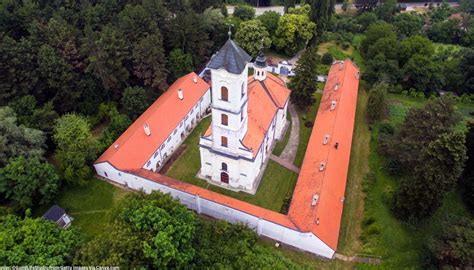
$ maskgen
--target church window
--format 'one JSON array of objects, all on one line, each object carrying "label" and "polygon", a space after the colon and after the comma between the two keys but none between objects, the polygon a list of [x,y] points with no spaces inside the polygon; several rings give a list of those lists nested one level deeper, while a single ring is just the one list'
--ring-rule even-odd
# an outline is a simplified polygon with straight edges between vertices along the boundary
[{"label": "church window", "polygon": [[244,95],[244,83],[242,83],[241,88],[241,96],[243,99]]},{"label": "church window", "polygon": [[221,168],[223,171],[227,171],[227,167],[228,168],[226,163],[222,162],[221,167]]},{"label": "church window", "polygon": [[223,86],[222,88],[221,86],[221,100],[226,101],[228,101],[228,90],[227,88]]},{"label": "church window", "polygon": [[228,115],[224,114],[221,114],[221,124],[225,126],[229,125],[228,124]]},{"label": "church window", "polygon": [[224,136],[221,136],[221,146],[226,147],[228,146],[228,138]]}]

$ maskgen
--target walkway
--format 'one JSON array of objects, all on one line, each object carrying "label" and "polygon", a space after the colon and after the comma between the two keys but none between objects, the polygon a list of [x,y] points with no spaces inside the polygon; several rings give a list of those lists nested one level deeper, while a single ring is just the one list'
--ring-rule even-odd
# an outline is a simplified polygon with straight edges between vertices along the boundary
[{"label": "walkway", "polygon": [[279,157],[272,154],[271,153],[270,159],[274,161],[284,167],[294,172],[299,174],[300,170],[299,168],[294,165],[294,164],[287,161]]},{"label": "walkway", "polygon": [[337,253],[335,254],[335,258],[343,261],[350,262],[354,262],[372,264],[376,265],[380,264],[382,260],[378,257],[356,256],[347,256]]},{"label": "walkway", "polygon": [[299,127],[300,127],[298,115],[293,104],[290,103],[288,108],[291,118],[292,123],[291,127],[291,131],[288,142],[279,157],[280,158],[291,164],[293,164],[295,159],[298,147],[299,141]]}]

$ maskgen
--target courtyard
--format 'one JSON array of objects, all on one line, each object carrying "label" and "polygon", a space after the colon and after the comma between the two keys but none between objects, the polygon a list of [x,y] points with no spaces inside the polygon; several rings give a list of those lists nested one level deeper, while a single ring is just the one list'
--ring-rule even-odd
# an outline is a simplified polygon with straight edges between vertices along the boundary
[{"label": "courtyard", "polygon": [[[286,214],[292,197],[293,192],[298,176],[298,174],[282,166],[273,160],[269,160],[256,194],[252,195],[244,192],[239,192],[231,191],[211,184],[195,176],[200,169],[200,156],[198,144],[200,135],[204,133],[211,121],[210,116],[202,120],[184,142],[179,149],[160,173],[185,182],[240,200],[274,211]],[[321,93],[315,93],[316,102],[307,110],[297,110],[299,121],[299,140],[296,157],[294,163],[298,167],[301,165],[312,128],[305,126],[305,122],[314,122],[319,103],[321,97]],[[291,121],[289,121],[289,126],[283,139],[276,144],[273,154],[279,156],[287,144],[291,130]]]}]

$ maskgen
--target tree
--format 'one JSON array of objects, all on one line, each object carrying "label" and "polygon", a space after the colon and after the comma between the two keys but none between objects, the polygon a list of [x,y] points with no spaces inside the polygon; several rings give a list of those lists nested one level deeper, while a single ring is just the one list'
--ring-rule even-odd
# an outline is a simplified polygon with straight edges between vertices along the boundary
[{"label": "tree", "polygon": [[274,35],[276,31],[278,26],[278,22],[280,18],[280,14],[274,11],[266,11],[261,15],[256,18],[260,20],[268,32],[270,36]]},{"label": "tree", "polygon": [[0,107],[0,166],[3,166],[7,164],[9,159],[18,156],[43,158],[42,157],[44,153],[45,141],[45,137],[43,132],[39,130],[26,127],[22,125],[18,125],[16,116],[13,110],[8,107]]},{"label": "tree", "polygon": [[194,216],[186,207],[175,200],[168,194],[154,191],[149,195],[142,193],[128,194],[122,209],[118,211],[118,218],[124,225],[129,227],[133,233],[139,236],[142,241],[142,252],[150,267],[155,268],[179,268],[184,267],[189,264],[193,257],[195,252],[192,246],[192,241],[195,230],[195,220]]},{"label": "tree", "polygon": [[237,31],[235,39],[240,46],[249,54],[254,57],[260,49],[270,47],[271,43],[271,39],[269,38],[269,34],[265,28],[260,20],[251,20],[245,21],[241,23],[238,31]]},{"label": "tree", "polygon": [[406,89],[413,88],[422,92],[429,93],[429,92],[441,90],[442,85],[441,78],[442,74],[439,66],[429,57],[417,54],[410,58],[410,59],[404,67],[402,71],[405,77],[404,82]]},{"label": "tree", "polygon": [[123,268],[144,268],[146,264],[142,249],[143,249],[143,239],[142,239],[128,227],[121,224],[115,221],[115,222],[105,228],[105,230],[92,240],[84,244],[77,253],[74,259],[74,265],[88,265],[107,266],[114,265]]},{"label": "tree", "polygon": [[469,49],[465,51],[464,55],[461,59],[460,65],[459,65],[464,77],[463,84],[463,92],[473,94],[474,92],[474,50],[470,49]]},{"label": "tree", "polygon": [[355,16],[355,21],[362,26],[361,27],[360,31],[362,32],[366,31],[370,25],[374,24],[378,19],[376,15],[372,12],[361,12],[356,18]]},{"label": "tree", "polygon": [[146,90],[140,87],[127,87],[124,91],[123,96],[121,100],[121,103],[123,110],[130,119],[134,120],[148,108],[149,104],[146,95]]},{"label": "tree", "polygon": [[370,123],[374,123],[382,120],[385,116],[387,108],[386,94],[389,86],[387,83],[379,83],[372,88],[369,93],[369,96],[367,104],[367,116]]},{"label": "tree", "polygon": [[287,13],[290,8],[295,8],[295,2],[297,1],[293,0],[285,0],[284,3],[284,13]]},{"label": "tree", "polygon": [[466,135],[466,139],[467,159],[461,182],[462,192],[463,198],[466,203],[470,208],[472,213],[474,210],[474,122],[470,122],[468,125],[468,130]]},{"label": "tree", "polygon": [[65,114],[55,122],[53,137],[57,147],[56,154],[56,158],[59,163],[59,168],[64,179],[68,182],[82,184],[86,182],[91,173],[91,170],[89,166],[96,157],[98,150],[98,142],[92,135],[89,123],[85,117],[75,114]]},{"label": "tree", "polygon": [[395,0],[384,0],[382,4],[377,7],[374,11],[378,18],[387,22],[392,22],[395,14],[398,10],[397,1]]},{"label": "tree", "polygon": [[311,6],[311,10],[310,19],[313,23],[317,24],[319,26],[315,29],[316,31],[316,36],[320,36],[327,28],[329,24],[331,16],[334,12],[334,2],[330,0],[311,0],[310,2]]},{"label": "tree", "polygon": [[38,80],[38,75],[36,69],[36,52],[31,42],[26,39],[21,39],[19,42],[7,36],[0,35],[0,106],[5,105],[13,98],[28,94],[32,94]]},{"label": "tree", "polygon": [[382,23],[375,23],[369,26],[366,32],[365,33],[365,37],[362,42],[361,45],[360,49],[363,54],[366,55],[371,45],[376,43],[376,41],[382,38],[396,38],[396,34],[392,25],[384,22],[380,22]]},{"label": "tree", "polygon": [[68,265],[71,261],[72,256],[78,246],[80,239],[78,232],[73,229],[69,229],[65,230],[60,228],[54,223],[41,218],[34,219],[28,216],[23,219],[17,216],[11,215],[0,216],[0,265],[26,265],[49,266],[57,266]]},{"label": "tree", "polygon": [[98,121],[104,121],[107,123],[107,127],[102,136],[100,140],[101,142],[101,148],[107,148],[130,126],[131,122],[127,115],[121,114],[118,111],[114,103],[109,103],[107,104],[101,104],[99,110],[98,117],[99,117]]},{"label": "tree", "polygon": [[462,217],[455,217],[449,216],[442,226],[442,232],[431,239],[428,243],[428,249],[436,266],[440,268],[456,268],[460,269],[472,267],[474,264],[474,248],[473,250],[474,242],[474,220]]},{"label": "tree", "polygon": [[397,52],[400,65],[403,66],[415,55],[420,55],[425,57],[428,59],[432,59],[432,57],[435,53],[433,42],[426,38],[422,36],[417,35],[408,38],[404,40],[400,43],[399,48]]},{"label": "tree", "polygon": [[435,42],[453,44],[460,44],[465,32],[461,27],[461,22],[457,19],[450,19],[445,21],[441,21],[433,24],[427,31],[427,35],[429,39]]},{"label": "tree", "polygon": [[441,22],[446,20],[452,13],[453,12],[451,6],[446,2],[448,1],[443,0],[443,1],[440,6],[433,9],[430,13],[431,20],[434,22]]},{"label": "tree", "polygon": [[401,168],[406,172],[413,172],[415,167],[419,166],[420,156],[423,151],[429,144],[437,139],[439,134],[447,133],[452,131],[453,127],[457,125],[461,119],[461,114],[455,109],[455,98],[449,95],[445,95],[428,102],[421,108],[412,108],[408,111],[404,121],[399,128],[393,139],[393,143],[389,150],[389,154],[390,158],[395,160],[401,164]]},{"label": "tree", "polygon": [[255,16],[255,10],[253,7],[246,5],[239,5],[235,7],[233,15],[234,16],[244,21],[253,19]]},{"label": "tree", "polygon": [[474,15],[474,3],[472,1],[468,0],[460,0],[459,2],[461,10],[472,15],[473,13]]},{"label": "tree", "polygon": [[316,24],[310,21],[308,15],[307,15],[305,6],[294,10],[299,10],[306,11],[300,15],[298,12],[288,13],[281,17],[278,23],[278,27],[274,36],[273,43],[278,50],[284,51],[287,55],[292,55],[301,50],[313,36],[314,31]]},{"label": "tree", "polygon": [[303,54],[299,60],[295,68],[295,76],[291,78],[291,80],[288,86],[292,90],[290,96],[292,102],[302,108],[306,107],[314,103],[313,93],[317,90],[317,84],[316,71],[317,65],[320,61],[319,57],[317,53],[317,47],[309,47]]},{"label": "tree", "polygon": [[11,160],[5,167],[0,169],[0,194],[5,198],[13,202],[17,209],[22,210],[35,206],[37,204],[44,205],[50,202],[56,194],[60,186],[60,180],[53,166],[48,163],[42,162],[37,158],[25,158],[20,156]]},{"label": "tree", "polygon": [[193,70],[192,57],[190,54],[185,53],[180,49],[174,49],[170,54],[169,59],[169,63],[168,67],[169,73],[169,80],[167,81],[173,82],[178,78],[192,71]]},{"label": "tree", "polygon": [[422,219],[432,214],[441,204],[446,193],[454,189],[463,170],[464,163],[466,159],[465,138],[463,133],[452,132],[440,134],[436,140],[432,141],[429,145],[422,149],[422,151],[418,156],[417,166],[414,167],[413,176],[411,179],[405,179],[401,182],[399,187],[394,196],[394,210],[402,219],[411,220]]},{"label": "tree", "polygon": [[93,42],[91,52],[88,58],[89,64],[87,67],[86,71],[91,73],[101,81],[103,86],[107,90],[111,90],[115,98],[119,98],[120,96],[119,90],[122,88],[129,76],[128,70],[124,67],[124,59],[128,58],[127,53],[127,44],[122,34],[116,30],[109,26],[105,26],[102,30],[97,38]]},{"label": "tree", "polygon": [[322,64],[329,65],[331,65],[333,63],[334,59],[332,55],[330,54],[332,53],[327,52],[324,54],[323,55],[321,59]]},{"label": "tree", "polygon": [[135,47],[133,53],[134,73],[138,78],[142,79],[145,86],[150,86],[159,92],[165,91],[167,88],[166,78],[168,73],[166,69],[166,60],[163,47],[161,34],[158,32],[142,39]]},{"label": "tree", "polygon": [[422,30],[424,23],[423,18],[415,13],[402,13],[394,17],[394,25],[396,28],[398,36],[403,39],[409,37],[420,34]]},{"label": "tree", "polygon": [[80,94],[75,87],[75,83],[78,79],[73,72],[72,67],[63,59],[57,53],[50,45],[44,45],[39,48],[38,55],[38,63],[41,76],[43,78],[47,81],[48,88],[45,94],[47,100],[52,99],[57,109],[62,113],[73,110],[78,98]]}]

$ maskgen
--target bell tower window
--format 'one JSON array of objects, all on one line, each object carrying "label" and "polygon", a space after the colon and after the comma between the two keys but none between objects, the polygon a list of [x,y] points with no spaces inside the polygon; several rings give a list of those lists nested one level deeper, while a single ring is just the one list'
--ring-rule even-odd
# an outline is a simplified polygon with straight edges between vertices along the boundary
[{"label": "bell tower window", "polygon": [[221,114],[221,124],[225,126],[228,126],[228,115],[224,114]]},{"label": "bell tower window", "polygon": [[241,97],[243,98],[245,93],[244,92],[244,83],[242,83],[241,88]]},{"label": "bell tower window", "polygon": [[228,146],[228,138],[224,136],[221,136],[221,146],[226,147]]},{"label": "bell tower window", "polygon": [[222,162],[221,165],[221,170],[226,171],[227,171],[228,166],[227,165],[226,163]]},{"label": "bell tower window", "polygon": [[227,88],[223,86],[222,88],[221,86],[221,100],[226,101],[228,101],[228,90]]}]

